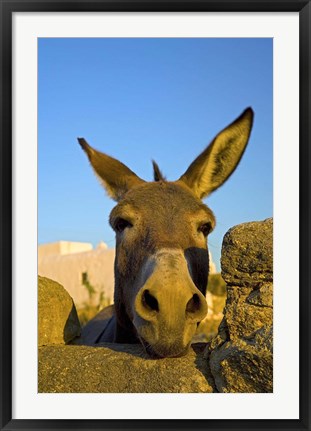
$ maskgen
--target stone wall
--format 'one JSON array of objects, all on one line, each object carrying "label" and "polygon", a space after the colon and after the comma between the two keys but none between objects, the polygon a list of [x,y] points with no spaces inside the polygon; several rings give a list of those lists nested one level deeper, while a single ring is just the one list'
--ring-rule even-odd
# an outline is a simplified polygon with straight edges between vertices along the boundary
[{"label": "stone wall", "polygon": [[228,293],[224,315],[216,337],[208,344],[194,344],[188,354],[181,358],[149,359],[140,345],[105,344],[95,347],[79,345],[80,325],[72,299],[63,287],[49,279],[39,277],[39,392],[170,392],[271,392],[273,379],[272,358],[273,347],[272,342],[272,283],[273,279],[272,250],[272,219],[261,222],[246,223],[230,229],[224,238],[222,252],[222,274],[227,284]]},{"label": "stone wall", "polygon": [[67,344],[81,335],[81,329],[76,310],[75,305],[72,299],[65,289],[58,283],[47,278],[39,276],[38,279],[38,346],[61,344]]},{"label": "stone wall", "polygon": [[39,362],[38,391],[45,393],[173,393],[210,393],[214,391],[213,380],[203,354],[205,345],[197,345],[185,356],[181,358],[169,358],[158,360],[152,360],[147,357],[142,346],[137,344],[113,344],[105,343],[96,347],[68,345],[45,346],[39,348]]},{"label": "stone wall", "polygon": [[273,248],[273,223],[271,218],[261,222],[255,222],[239,225],[229,230],[226,234],[223,241],[221,262],[222,268],[222,275],[227,284],[227,298],[223,319],[220,325],[217,337],[210,344],[207,349],[207,356],[214,379],[216,387],[219,392],[272,392],[273,388]]}]

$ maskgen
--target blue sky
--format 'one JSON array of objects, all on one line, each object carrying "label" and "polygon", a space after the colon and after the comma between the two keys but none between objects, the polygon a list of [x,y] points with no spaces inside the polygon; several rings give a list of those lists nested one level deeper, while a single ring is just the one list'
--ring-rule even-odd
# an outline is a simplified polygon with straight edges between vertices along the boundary
[{"label": "blue sky", "polygon": [[244,222],[264,219],[272,216],[273,200],[273,151],[272,134],[273,84],[273,39],[254,38],[234,39],[165,39],[127,39],[120,38],[78,39],[49,38],[39,39],[38,90],[38,238],[39,244],[61,240],[92,242],[94,246],[102,240],[114,248],[114,234],[108,223],[109,213],[115,204],[105,193],[93,174],[75,138],[83,137],[94,147],[122,161],[144,180],[152,180],[152,159],[156,160],[168,180],[178,179],[192,161],[209,143],[217,133],[237,117],[246,107],[251,106],[255,112],[255,122],[248,147],[236,171],[223,186],[204,201],[215,213],[217,222],[216,230],[209,236],[209,247],[218,268],[223,235],[231,226]]}]

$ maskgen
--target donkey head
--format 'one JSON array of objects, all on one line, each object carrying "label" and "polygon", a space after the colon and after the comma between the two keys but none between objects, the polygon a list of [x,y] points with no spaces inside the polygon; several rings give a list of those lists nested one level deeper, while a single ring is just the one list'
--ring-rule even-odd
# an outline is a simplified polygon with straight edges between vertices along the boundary
[{"label": "donkey head", "polygon": [[154,163],[154,182],[146,182],[140,178],[121,162],[92,148],[82,137],[78,141],[86,153],[95,172],[110,196],[118,202],[110,214],[110,223],[116,234],[115,285],[114,301],[117,321],[115,342],[128,342],[139,339],[152,356],[161,357],[179,356],[187,351],[198,324],[206,316],[207,308],[205,297],[208,275],[209,261],[207,243],[207,237],[215,225],[215,218],[212,211],[201,200],[222,185],[236,168],[246,147],[251,131],[253,119],[253,111],[249,107],[231,124],[216,136],[209,146],[197,157],[187,170],[177,181],[169,182],[164,179],[157,165]]}]

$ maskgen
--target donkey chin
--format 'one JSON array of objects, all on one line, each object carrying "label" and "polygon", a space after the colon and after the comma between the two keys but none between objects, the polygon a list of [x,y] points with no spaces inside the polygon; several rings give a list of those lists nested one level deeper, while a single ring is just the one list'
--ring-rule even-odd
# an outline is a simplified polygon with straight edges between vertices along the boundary
[{"label": "donkey chin", "polygon": [[171,357],[180,357],[185,355],[188,353],[192,338],[196,331],[197,326],[196,322],[187,326],[181,335],[180,332],[180,327],[178,331],[171,329],[172,330],[159,329],[158,325],[153,325],[150,323],[142,322],[139,324],[139,318],[135,320],[135,325],[138,337],[146,352],[150,357],[155,359]]}]

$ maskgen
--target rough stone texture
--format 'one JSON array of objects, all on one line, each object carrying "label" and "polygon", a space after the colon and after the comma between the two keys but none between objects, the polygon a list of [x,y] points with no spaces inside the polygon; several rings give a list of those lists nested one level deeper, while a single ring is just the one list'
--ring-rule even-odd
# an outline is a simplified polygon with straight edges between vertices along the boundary
[{"label": "rough stone texture", "polygon": [[39,348],[39,392],[66,393],[87,393],[92,392],[115,393],[208,393],[213,392],[213,381],[211,377],[207,362],[203,357],[204,345],[195,345],[186,356],[180,358],[154,359],[147,358],[141,345],[126,345],[105,343],[100,347],[78,346],[47,346]]},{"label": "rough stone texture", "polygon": [[206,353],[218,392],[272,392],[273,388],[273,283],[273,247],[272,218],[261,222],[255,222],[242,224],[230,229],[224,237],[222,249],[222,275],[227,284],[227,299],[223,319],[220,325],[217,337],[209,344]]},{"label": "rough stone texture", "polygon": [[222,275],[227,284],[241,286],[255,286],[256,282],[260,283],[273,281],[273,249],[272,245],[273,237],[273,219],[271,218],[261,222],[252,222],[241,224],[230,229],[225,235],[223,241],[221,261]]},{"label": "rough stone texture", "polygon": [[38,276],[38,345],[41,346],[55,344],[64,344],[69,342],[80,335],[81,329],[75,306],[72,299],[65,289],[61,285],[54,281],[44,277]]},{"label": "rough stone texture", "polygon": [[246,340],[238,339],[232,342],[225,342],[220,348],[213,351],[210,358],[210,365],[217,389],[221,392],[249,393],[260,392],[272,392],[273,373],[272,366],[272,326],[269,328],[264,328],[251,339]]}]

